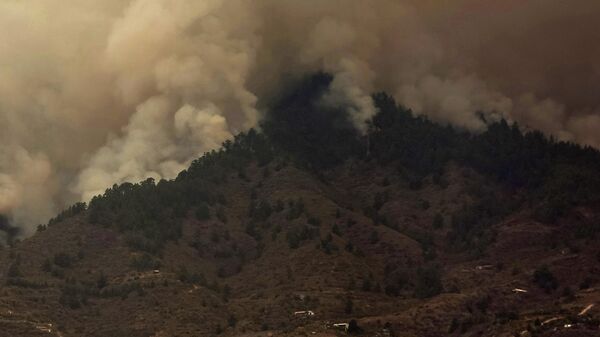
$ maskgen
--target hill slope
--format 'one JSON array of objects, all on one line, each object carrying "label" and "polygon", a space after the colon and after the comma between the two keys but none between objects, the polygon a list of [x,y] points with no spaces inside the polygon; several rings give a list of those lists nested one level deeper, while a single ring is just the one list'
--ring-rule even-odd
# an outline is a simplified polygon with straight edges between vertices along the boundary
[{"label": "hill slope", "polygon": [[[76,204],[39,229],[38,233],[1,251],[0,336],[186,336],[209,335],[333,335],[345,333],[331,325],[356,319],[364,335],[431,336],[452,335],[483,336],[593,336],[598,334],[599,307],[593,306],[580,315],[585,308],[600,301],[600,291],[596,289],[600,267],[600,252],[596,244],[600,218],[598,203],[598,151],[552,141],[535,132],[523,134],[518,127],[505,122],[491,123],[488,132],[473,136],[414,116],[383,93],[373,96],[380,110],[370,123],[366,134],[359,134],[346,119],[343,107],[324,107],[320,99],[332,79],[324,73],[305,80],[278,101],[264,121],[261,132],[242,133],[218,151],[204,155],[172,181],[116,185],[87,204]],[[314,315],[294,314],[299,311],[312,311]]]}]

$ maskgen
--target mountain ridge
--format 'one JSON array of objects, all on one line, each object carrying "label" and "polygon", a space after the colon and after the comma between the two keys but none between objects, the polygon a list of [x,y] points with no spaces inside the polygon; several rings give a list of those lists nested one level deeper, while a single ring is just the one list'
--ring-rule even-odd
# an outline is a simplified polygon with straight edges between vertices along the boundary
[{"label": "mountain ridge", "polygon": [[[541,336],[594,336],[598,331],[598,310],[592,308],[587,315],[577,316],[582,308],[600,299],[596,286],[600,256],[594,244],[600,218],[598,202],[600,156],[597,150],[548,139],[538,132],[522,133],[517,125],[501,120],[490,124],[487,131],[473,135],[414,116],[383,92],[372,96],[379,110],[362,134],[351,127],[344,107],[322,105],[331,76],[318,74],[302,81],[271,108],[259,131],[247,130],[194,162],[174,179],[115,185],[86,204],[77,203],[38,229],[33,237],[17,242],[0,252],[3,285],[0,291],[0,320],[6,336],[33,336],[48,333],[58,336],[308,335],[330,336],[343,333],[330,325],[356,319],[360,328],[348,333],[403,336],[478,335],[508,336],[525,333]],[[313,317],[293,313],[311,310]],[[553,324],[541,322],[558,317]]]}]

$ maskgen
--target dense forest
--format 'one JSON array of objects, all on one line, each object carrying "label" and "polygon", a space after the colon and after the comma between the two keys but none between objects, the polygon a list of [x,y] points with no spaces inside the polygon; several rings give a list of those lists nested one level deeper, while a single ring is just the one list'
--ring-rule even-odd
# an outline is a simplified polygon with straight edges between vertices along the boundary
[{"label": "dense forest", "polygon": [[[483,200],[462,213],[454,216],[453,222],[455,241],[466,240],[473,235],[483,235],[481,229],[524,203],[533,207],[541,221],[553,222],[572,206],[599,202],[600,180],[597,174],[600,168],[600,152],[592,148],[554,140],[537,131],[524,131],[516,124],[504,120],[489,123],[486,132],[475,134],[435,123],[422,116],[415,116],[412,111],[399,105],[387,93],[377,93],[372,96],[378,113],[367,123],[367,134],[360,134],[349,120],[346,107],[326,105],[321,98],[327,91],[333,77],[324,73],[319,73],[302,80],[286,90],[272,105],[260,126],[260,131],[252,129],[226,141],[220,149],[212,151],[193,161],[189,168],[170,181],[148,179],[142,182],[115,185],[90,201],[87,212],[90,222],[103,226],[115,226],[127,234],[131,246],[147,252],[157,252],[167,240],[176,240],[181,234],[181,220],[193,211],[200,218],[210,217],[209,207],[217,210],[215,216],[226,223],[226,215],[222,210],[227,201],[224,195],[218,195],[216,187],[227,180],[228,175],[235,173],[243,180],[246,166],[254,162],[261,168],[272,162],[293,164],[318,175],[351,159],[396,167],[409,182],[411,188],[418,189],[425,177],[431,176],[438,181],[450,161],[475,170],[523,196],[518,203],[499,207],[493,200]],[[66,217],[86,211],[86,204],[78,203],[51,220],[49,225]]]}]

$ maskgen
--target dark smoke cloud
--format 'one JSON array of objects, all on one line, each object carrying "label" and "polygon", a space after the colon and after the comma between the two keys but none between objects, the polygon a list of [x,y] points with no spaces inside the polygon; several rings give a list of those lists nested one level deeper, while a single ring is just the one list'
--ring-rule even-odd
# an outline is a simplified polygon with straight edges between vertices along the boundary
[{"label": "dark smoke cloud", "polygon": [[43,221],[70,201],[86,200],[111,184],[148,178],[170,178],[205,151],[212,149],[237,132],[256,125],[263,113],[260,103],[268,100],[286,81],[320,69],[335,76],[326,100],[347,105],[352,119],[359,130],[375,111],[369,94],[382,89],[394,95],[399,102],[441,123],[447,123],[476,132],[486,128],[476,112],[484,112],[490,119],[503,117],[518,122],[525,127],[540,129],[559,138],[600,147],[600,97],[595,93],[600,83],[600,2],[593,0],[457,0],[453,1],[413,0],[261,0],[155,0],[60,1],[10,0],[0,2],[0,122],[4,129],[0,137],[0,210],[30,233],[37,222]]}]

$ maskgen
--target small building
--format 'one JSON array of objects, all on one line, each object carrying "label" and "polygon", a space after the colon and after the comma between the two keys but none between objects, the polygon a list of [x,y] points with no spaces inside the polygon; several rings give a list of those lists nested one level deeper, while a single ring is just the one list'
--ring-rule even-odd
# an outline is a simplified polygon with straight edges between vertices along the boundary
[{"label": "small building", "polygon": [[298,311],[294,312],[295,317],[296,316],[311,317],[315,315],[313,311],[311,310],[307,310],[305,311]]},{"label": "small building", "polygon": [[349,328],[349,323],[335,323],[334,322],[333,327],[339,330],[342,330],[347,332]]}]

